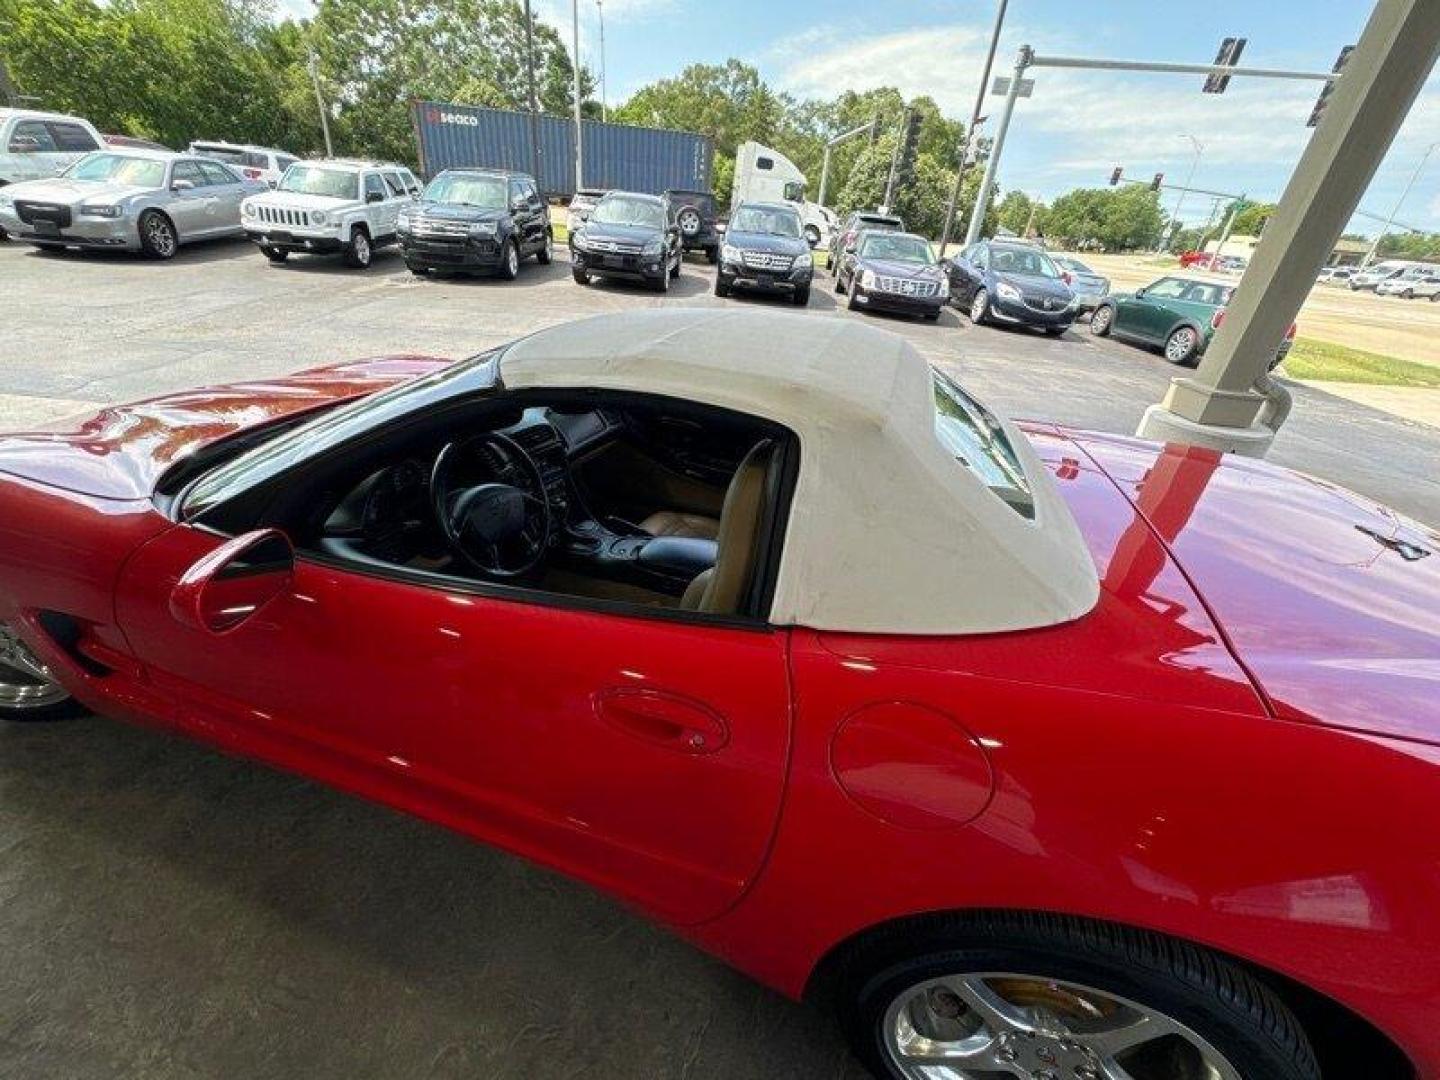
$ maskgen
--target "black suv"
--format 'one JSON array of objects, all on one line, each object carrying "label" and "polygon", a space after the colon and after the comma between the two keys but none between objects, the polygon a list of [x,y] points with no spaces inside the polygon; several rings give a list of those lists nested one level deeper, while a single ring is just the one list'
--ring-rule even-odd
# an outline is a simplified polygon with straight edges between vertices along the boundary
[{"label": "black suv", "polygon": [[669,189],[663,194],[670,203],[672,216],[680,231],[683,251],[703,250],[709,262],[717,263],[721,242],[713,194],[706,191],[678,189]]},{"label": "black suv", "polygon": [[490,169],[452,169],[442,171],[430,182],[418,203],[402,209],[396,227],[406,265],[414,275],[423,275],[432,269],[468,272],[491,271],[508,280],[517,276],[521,259],[533,254],[542,265],[552,261],[552,236],[547,205],[530,175]]},{"label": "black suv", "polygon": [[795,305],[804,307],[808,302],[813,276],[813,256],[804,235],[800,216],[791,206],[768,203],[743,203],[732,213],[721,253],[714,289],[715,296],[728,296],[733,288],[788,294]]},{"label": "black suv", "polygon": [[579,284],[589,285],[593,276],[626,278],[645,282],[662,293],[668,291],[671,281],[679,276],[683,256],[679,229],[670,216],[668,200],[657,196],[630,192],[612,191],[596,205],[585,225],[569,235],[573,279]]}]

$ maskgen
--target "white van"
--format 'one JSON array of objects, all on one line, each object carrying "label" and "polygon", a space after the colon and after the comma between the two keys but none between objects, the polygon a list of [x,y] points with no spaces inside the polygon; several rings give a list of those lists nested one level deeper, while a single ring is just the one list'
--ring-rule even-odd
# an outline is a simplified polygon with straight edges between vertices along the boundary
[{"label": "white van", "polygon": [[1422,264],[1406,260],[1386,260],[1375,263],[1350,277],[1348,284],[1351,290],[1375,290],[1380,283],[1400,275],[1406,271]]},{"label": "white van", "polygon": [[779,152],[753,141],[745,141],[737,149],[730,206],[735,207],[747,202],[791,202],[801,216],[805,237],[812,247],[828,247],[838,223],[838,218],[831,210],[805,199],[807,178],[789,159]]}]

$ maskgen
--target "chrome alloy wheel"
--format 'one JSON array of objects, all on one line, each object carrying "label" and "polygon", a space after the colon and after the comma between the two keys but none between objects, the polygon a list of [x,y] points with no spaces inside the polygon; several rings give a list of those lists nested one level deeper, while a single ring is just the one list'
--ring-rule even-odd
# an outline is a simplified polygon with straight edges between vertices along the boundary
[{"label": "chrome alloy wheel", "polygon": [[969,973],[928,980],[906,990],[893,1001],[883,1019],[882,1040],[889,1059],[907,1080],[1212,1080],[1242,1080],[1240,1073],[1220,1052],[1192,1029],[1146,1006],[1087,986],[1028,975],[1005,973]]},{"label": "chrome alloy wheel", "polygon": [[56,704],[67,699],[69,694],[53,677],[49,670],[19,638],[7,624],[0,623],[0,708],[14,710],[36,709]]},{"label": "chrome alloy wheel", "polygon": [[173,228],[165,218],[158,213],[149,215],[146,219],[144,225],[146,236],[153,251],[162,258],[167,258],[176,252],[176,240]]},{"label": "chrome alloy wheel", "polygon": [[518,274],[519,266],[519,259],[518,246],[513,243],[508,243],[506,247],[505,257],[506,263],[505,269],[508,277],[513,277]]},{"label": "chrome alloy wheel", "polygon": [[1181,327],[1174,332],[1167,341],[1165,348],[1166,359],[1175,364],[1182,364],[1189,360],[1193,354],[1198,342],[1197,336],[1194,330],[1188,327]]},{"label": "chrome alloy wheel", "polygon": [[984,288],[977,290],[972,299],[969,315],[972,322],[977,323],[983,321],[988,307],[988,293]]},{"label": "chrome alloy wheel", "polygon": [[681,212],[677,220],[677,224],[684,235],[692,237],[698,234],[701,228],[701,218],[696,210],[688,208]]}]

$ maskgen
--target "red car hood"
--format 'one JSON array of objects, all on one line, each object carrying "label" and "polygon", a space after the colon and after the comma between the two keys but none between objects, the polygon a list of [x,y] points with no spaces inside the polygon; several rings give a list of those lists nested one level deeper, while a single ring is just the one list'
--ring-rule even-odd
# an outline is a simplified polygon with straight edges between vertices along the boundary
[{"label": "red car hood", "polygon": [[1071,432],[1070,439],[1104,470],[1147,518],[1199,592],[1237,654],[1278,716],[1440,744],[1440,534],[1358,495],[1283,468],[1194,448],[1157,445],[1127,438]]},{"label": "red car hood", "polygon": [[36,432],[0,435],[0,471],[86,495],[114,499],[141,499],[149,497],[160,474],[171,465],[204,446],[241,431],[368,394],[447,365],[452,361],[429,357],[401,356],[358,361],[310,369],[282,378],[209,387],[105,409],[81,422],[64,421]]}]

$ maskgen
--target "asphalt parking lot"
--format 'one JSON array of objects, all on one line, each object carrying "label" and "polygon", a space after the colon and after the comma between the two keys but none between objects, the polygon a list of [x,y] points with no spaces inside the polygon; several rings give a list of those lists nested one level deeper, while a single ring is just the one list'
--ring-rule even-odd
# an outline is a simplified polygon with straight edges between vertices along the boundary
[{"label": "asphalt parking lot", "polygon": [[[414,820],[176,739],[92,718],[62,725],[0,727],[0,1075],[31,1077],[351,1077],[840,1078],[862,1075],[823,1016],[773,995],[589,890]],[[362,274],[325,259],[270,266],[245,242],[187,248],[169,264],[113,255],[56,256],[1,244],[0,428],[21,428],[103,404],[209,382],[262,378],[318,363],[400,351],[460,356],[566,319],[641,305],[765,303],[713,297],[711,267],[692,260],[667,298],[623,285],[575,286],[562,259],[547,269],[527,263],[517,281],[413,279],[392,251]],[[977,328],[948,311],[939,324],[883,319],[1005,413],[1128,432],[1175,372],[1160,357],[1076,331],[1054,340],[1024,332]],[[1383,500],[1431,525],[1440,524],[1440,431],[1298,387],[1294,413],[1271,458]],[[822,273],[806,314],[812,318],[867,318],[841,310]]]}]

